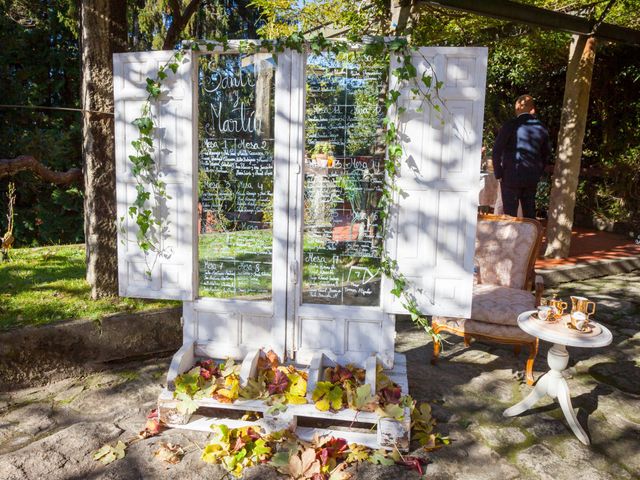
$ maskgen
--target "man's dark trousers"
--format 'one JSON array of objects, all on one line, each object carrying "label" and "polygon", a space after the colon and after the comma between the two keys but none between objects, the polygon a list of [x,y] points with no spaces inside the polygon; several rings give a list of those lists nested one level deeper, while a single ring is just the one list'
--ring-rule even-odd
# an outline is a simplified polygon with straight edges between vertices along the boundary
[{"label": "man's dark trousers", "polygon": [[537,185],[523,187],[519,187],[507,185],[501,182],[501,191],[504,213],[511,216],[517,216],[518,210],[518,204],[521,203],[523,217],[536,219],[535,197],[537,188]]}]

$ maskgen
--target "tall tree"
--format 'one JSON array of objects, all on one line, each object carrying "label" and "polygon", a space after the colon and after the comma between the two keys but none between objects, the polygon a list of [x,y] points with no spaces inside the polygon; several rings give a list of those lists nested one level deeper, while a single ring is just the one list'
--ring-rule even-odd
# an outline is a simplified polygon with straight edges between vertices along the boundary
[{"label": "tall tree", "polygon": [[194,14],[197,10],[201,0],[191,0],[182,11],[180,3],[178,0],[168,0],[168,3],[171,10],[172,21],[166,35],[163,46],[163,49],[170,50],[174,48],[181,33],[184,30]]},{"label": "tall tree", "polygon": [[114,118],[109,115],[88,113],[88,111],[113,112],[113,54],[127,50],[126,0],[86,0],[81,3],[82,106],[85,111],[83,118],[83,150],[85,181],[85,238],[87,261],[87,279],[92,289],[92,298],[118,294],[117,270],[116,219]]}]

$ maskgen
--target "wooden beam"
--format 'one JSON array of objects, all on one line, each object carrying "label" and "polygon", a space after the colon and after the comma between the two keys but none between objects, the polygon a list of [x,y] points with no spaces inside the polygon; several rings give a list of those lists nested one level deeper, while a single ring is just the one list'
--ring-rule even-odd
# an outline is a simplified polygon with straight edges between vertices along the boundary
[{"label": "wooden beam", "polygon": [[640,45],[640,30],[628,28],[606,23],[596,24],[596,21],[577,16],[545,9],[508,0],[415,0],[416,6],[430,5],[454,9],[501,20],[526,24],[543,28],[583,35],[595,35],[598,39],[636,45]]}]

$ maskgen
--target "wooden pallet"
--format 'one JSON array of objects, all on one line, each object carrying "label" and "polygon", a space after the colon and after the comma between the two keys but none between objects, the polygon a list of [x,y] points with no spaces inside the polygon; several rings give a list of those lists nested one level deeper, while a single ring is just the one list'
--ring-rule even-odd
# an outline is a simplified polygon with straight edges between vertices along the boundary
[{"label": "wooden pallet", "polygon": [[[373,448],[408,450],[410,437],[410,411],[406,407],[403,421],[387,418],[382,418],[372,412],[366,412],[344,409],[337,412],[323,411],[316,409],[310,398],[315,385],[320,378],[325,367],[335,365],[335,361],[325,354],[320,354],[313,358],[307,369],[308,375],[308,399],[310,403],[299,405],[287,405],[287,410],[276,415],[268,413],[269,406],[261,400],[249,400],[239,399],[231,403],[222,403],[212,398],[195,400],[199,409],[191,416],[182,415],[177,410],[177,401],[173,399],[174,380],[176,376],[192,367],[198,358],[197,347],[182,347],[174,357],[168,376],[168,387],[161,392],[158,402],[159,418],[171,428],[211,432],[211,425],[224,424],[231,428],[250,426],[260,426],[267,432],[289,429],[296,432],[299,438],[309,441],[316,435],[329,435],[344,438],[350,443],[358,443]],[[393,369],[385,371],[389,378],[400,386],[403,395],[408,394],[408,388],[405,355],[395,354]],[[240,374],[241,383],[254,376],[260,351],[247,355],[242,363]],[[365,382],[370,385],[375,393],[375,355],[365,362],[366,376]],[[262,418],[250,421],[239,419],[243,412],[251,412]]]}]

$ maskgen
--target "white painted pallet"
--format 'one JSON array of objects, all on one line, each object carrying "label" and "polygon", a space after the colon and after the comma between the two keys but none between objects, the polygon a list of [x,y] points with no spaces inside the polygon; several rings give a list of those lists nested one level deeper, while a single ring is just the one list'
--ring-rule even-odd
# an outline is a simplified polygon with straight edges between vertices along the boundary
[{"label": "white painted pallet", "polygon": [[[287,410],[277,415],[272,415],[267,412],[270,407],[261,400],[247,400],[239,399],[232,403],[223,403],[211,398],[195,400],[199,409],[190,417],[186,417],[177,411],[177,402],[173,397],[173,392],[167,388],[161,392],[158,401],[158,408],[160,419],[171,428],[211,432],[211,425],[224,424],[231,428],[250,426],[260,426],[267,432],[285,429],[294,430],[299,438],[309,441],[316,435],[330,435],[373,448],[408,450],[410,438],[410,411],[406,407],[403,421],[387,418],[383,418],[372,412],[366,412],[344,409],[337,412],[323,411],[316,409],[313,403],[298,405],[287,405]],[[408,393],[408,387],[405,355],[395,353],[393,370],[385,371],[389,378],[400,386],[403,395]],[[314,364],[309,366],[308,395],[309,400],[315,384],[324,368],[333,364],[332,360],[326,357],[316,358]],[[253,353],[245,359],[241,368],[241,382],[245,383],[248,376],[253,376],[258,356]],[[189,363],[183,358],[171,363],[182,364],[179,373],[186,371],[194,364],[196,357],[190,354],[187,347],[178,352],[189,358]],[[375,382],[375,361],[368,362],[366,380],[375,390],[375,386],[371,381]],[[247,421],[236,418],[240,412],[252,412],[258,414],[263,418],[253,421]],[[173,384],[174,375],[169,382],[169,386]],[[173,372],[170,366],[170,377]]]}]

